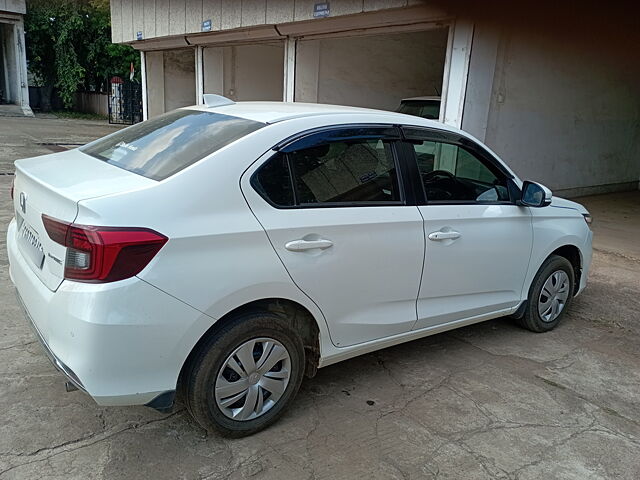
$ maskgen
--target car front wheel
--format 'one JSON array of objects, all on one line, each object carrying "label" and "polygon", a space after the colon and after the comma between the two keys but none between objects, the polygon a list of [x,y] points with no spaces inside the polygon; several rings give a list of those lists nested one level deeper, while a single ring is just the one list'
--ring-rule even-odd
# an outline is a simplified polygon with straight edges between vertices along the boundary
[{"label": "car front wheel", "polygon": [[208,338],[192,361],[185,380],[185,404],[196,421],[207,430],[215,430],[227,436],[239,437],[252,434],[266,427],[275,421],[295,396],[300,386],[304,371],[304,351],[301,339],[291,328],[286,320],[274,314],[265,312],[246,314],[233,319],[230,323]]},{"label": "car front wheel", "polygon": [[543,332],[548,331],[556,327],[563,317],[573,298],[575,274],[572,265],[565,257],[552,255],[544,262],[533,281],[529,293],[527,307],[523,316],[520,321],[523,327],[535,332]]}]

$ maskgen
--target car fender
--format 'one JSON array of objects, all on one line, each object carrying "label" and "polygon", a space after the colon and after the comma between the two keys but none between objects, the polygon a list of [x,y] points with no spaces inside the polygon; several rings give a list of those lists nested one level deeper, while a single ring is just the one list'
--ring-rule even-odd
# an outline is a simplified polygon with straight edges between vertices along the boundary
[{"label": "car fender", "polygon": [[523,287],[522,300],[527,299],[530,286],[535,276],[544,262],[553,252],[562,247],[569,246],[577,248],[580,254],[581,268],[585,268],[585,257],[587,257],[586,245],[588,244],[589,230],[583,217],[577,210],[571,208],[557,207],[550,206],[538,209],[532,207],[533,243],[529,266]]}]

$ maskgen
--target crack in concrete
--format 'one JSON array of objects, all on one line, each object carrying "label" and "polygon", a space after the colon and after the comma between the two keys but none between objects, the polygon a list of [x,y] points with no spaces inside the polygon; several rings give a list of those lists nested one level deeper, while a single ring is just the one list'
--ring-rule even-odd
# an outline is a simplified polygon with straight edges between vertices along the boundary
[{"label": "crack in concrete", "polygon": [[544,366],[558,362],[580,350],[584,349],[584,345],[580,345],[555,359],[550,360],[540,361],[530,358],[521,356],[511,353],[496,353],[484,348],[461,336],[457,336],[452,333],[452,337],[490,356],[503,359],[511,359],[518,362],[531,363],[535,364],[539,366]]},{"label": "crack in concrete", "polygon": [[[162,418],[154,419],[144,422],[136,423],[104,435],[105,432],[94,433],[82,438],[67,441],[52,447],[45,447],[30,453],[14,455],[16,457],[28,457],[37,456],[46,452],[54,452],[49,455],[30,461],[16,464],[0,472],[0,479],[9,472],[23,466],[50,460],[52,458],[61,454],[82,449],[102,442],[127,431],[136,430],[145,427],[149,425],[166,421],[180,414],[186,410],[182,409]],[[101,437],[92,442],[87,442],[97,437]],[[74,448],[65,448],[70,446],[77,446]]]},{"label": "crack in concrete", "polygon": [[[509,473],[496,465],[494,460],[479,453],[475,451],[470,447],[463,442],[457,443],[457,445],[471,455],[490,478],[503,479],[509,479]],[[489,470],[491,466],[495,471]]]},{"label": "crack in concrete", "polygon": [[596,423],[595,418],[594,421],[588,426],[578,431],[574,432],[564,439],[558,441],[552,442],[550,447],[544,449],[537,459],[527,463],[510,472],[510,478],[518,480],[522,471],[526,469],[540,464],[547,456],[550,452],[554,452],[557,448],[567,444],[570,441],[580,435],[586,433],[584,432],[592,431],[593,427]]},{"label": "crack in concrete", "polygon": [[314,396],[311,396],[311,400],[313,405],[314,417],[313,425],[307,434],[304,440],[305,444],[305,449],[307,457],[309,460],[306,466],[307,468],[303,467],[303,469],[308,469],[311,476],[309,477],[313,480],[316,480],[316,471],[315,466],[313,463],[313,457],[311,454],[310,440],[311,436],[315,434],[320,424],[320,414],[319,409]]},{"label": "crack in concrete", "polygon": [[16,344],[15,344],[0,348],[0,351],[4,351],[12,349],[26,346],[31,345],[38,342],[35,340],[24,343]]},{"label": "crack in concrete", "polygon": [[[584,350],[585,346],[581,345],[573,349],[557,359],[548,361],[540,362],[532,359],[510,354],[499,354],[489,351],[466,340],[459,338],[460,341],[491,356],[502,358],[510,358],[518,362],[531,363],[544,368],[555,371],[567,368],[575,362],[565,366],[555,367],[550,367],[547,365],[556,363],[569,356],[581,350]],[[538,375],[533,374],[534,378],[537,378],[546,384],[563,390],[572,396],[607,413],[611,410],[607,407],[599,404],[593,400],[566,386]],[[615,413],[625,420],[634,424],[640,426],[640,422],[622,415],[617,412]],[[599,339],[591,339],[586,343],[591,343]]]},{"label": "crack in concrete", "polygon": [[606,255],[610,255],[634,262],[640,263],[640,258],[635,257],[630,255],[615,251],[611,250],[604,249],[600,247],[592,247],[593,251]]}]

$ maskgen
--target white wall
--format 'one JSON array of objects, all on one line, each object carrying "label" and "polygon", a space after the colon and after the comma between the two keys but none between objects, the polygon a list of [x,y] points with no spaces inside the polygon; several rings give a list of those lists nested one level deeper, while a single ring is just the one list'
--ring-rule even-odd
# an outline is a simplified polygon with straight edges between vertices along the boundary
[{"label": "white wall", "polygon": [[195,51],[192,47],[187,49],[169,50],[163,52],[164,80],[164,110],[168,112],[177,108],[196,104],[195,56]]},{"label": "white wall", "polygon": [[109,115],[108,102],[108,95],[106,94],[91,92],[76,92],[74,102],[74,110],[79,112],[92,113],[106,117]]},{"label": "white wall", "polygon": [[195,53],[193,48],[159,51],[150,51],[145,53],[147,106],[148,118],[182,107],[196,104]]},{"label": "white wall", "polygon": [[[612,40],[588,32],[550,31],[542,32],[514,27],[503,31],[480,25],[474,38],[463,128],[480,137],[510,164],[522,178],[541,181],[560,193],[570,196],[633,188],[637,188],[640,170],[640,62],[619,55],[621,45]],[[495,63],[495,73],[486,66]]]},{"label": "white wall", "polygon": [[[203,48],[203,73],[204,93],[215,93],[224,95],[235,100],[282,100],[284,65],[284,48],[281,42],[272,44],[213,47]],[[148,51],[145,55],[147,90],[147,106],[149,118],[180,107],[197,104],[196,87],[195,50],[191,48],[159,51]]]},{"label": "white wall", "polygon": [[224,52],[226,47],[210,47],[202,49],[203,67],[203,93],[210,93],[222,95],[225,95],[224,80]]},{"label": "white wall", "polygon": [[284,47],[282,42],[255,45],[245,45],[203,48],[203,57],[204,93],[217,93],[237,101],[265,100],[281,101],[283,96],[284,58]]},{"label": "white wall", "polygon": [[447,41],[447,28],[419,32],[308,40],[298,41],[297,54],[295,100],[368,107],[392,110],[397,108],[402,98],[425,95],[433,95],[441,93],[443,71]]},{"label": "white wall", "polygon": [[146,89],[148,118],[152,118],[165,112],[164,91],[164,53],[161,51],[151,51],[145,53],[146,79]]}]

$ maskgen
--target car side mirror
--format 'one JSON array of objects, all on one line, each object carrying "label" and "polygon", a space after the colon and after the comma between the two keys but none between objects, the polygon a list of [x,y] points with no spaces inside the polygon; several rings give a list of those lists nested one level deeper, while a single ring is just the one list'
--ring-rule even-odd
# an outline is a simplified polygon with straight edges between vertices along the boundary
[{"label": "car side mirror", "polygon": [[531,207],[544,207],[551,204],[552,196],[552,192],[546,187],[538,183],[528,181],[524,181],[521,195],[520,204]]}]

